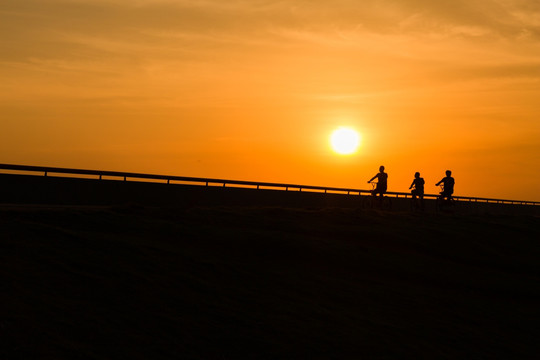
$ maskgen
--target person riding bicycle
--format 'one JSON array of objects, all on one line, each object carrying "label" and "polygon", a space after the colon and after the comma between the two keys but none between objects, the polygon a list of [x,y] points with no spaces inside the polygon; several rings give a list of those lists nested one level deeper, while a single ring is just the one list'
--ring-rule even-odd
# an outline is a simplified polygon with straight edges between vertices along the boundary
[{"label": "person riding bicycle", "polygon": [[445,199],[450,200],[454,191],[455,180],[454,179],[451,175],[452,174],[450,170],[446,170],[446,176],[440,181],[435,185],[438,186],[443,183],[443,191],[440,192],[440,198],[444,200]]},{"label": "person riding bicycle", "polygon": [[377,184],[375,189],[371,192],[373,196],[375,196],[379,193],[381,198],[387,190],[387,184],[388,174],[384,172],[385,168],[384,166],[380,166],[379,171],[376,175],[369,180],[368,183],[370,183],[375,179],[377,178],[378,180]]},{"label": "person riding bicycle", "polygon": [[410,189],[412,189],[411,193],[412,195],[413,201],[416,201],[417,196],[420,198],[421,204],[422,209],[423,207],[424,190],[424,186],[425,182],[424,179],[420,177],[420,173],[416,172],[414,176],[415,176],[415,178],[409,188]]}]

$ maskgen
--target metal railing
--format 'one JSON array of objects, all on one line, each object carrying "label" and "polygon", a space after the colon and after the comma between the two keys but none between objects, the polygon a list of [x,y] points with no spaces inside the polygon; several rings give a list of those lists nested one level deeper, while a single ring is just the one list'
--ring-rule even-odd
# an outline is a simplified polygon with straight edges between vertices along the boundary
[{"label": "metal railing", "polygon": [[[105,180],[105,178],[113,178],[108,180],[121,179],[124,181],[140,180],[149,182],[154,181],[162,181],[168,184],[189,184],[203,186],[240,187],[246,187],[256,189],[271,189],[289,191],[301,191],[355,195],[370,195],[372,190],[304,185],[280,183],[259,182],[192,177],[176,176],[111,171],[76,169],[52,167],[0,164],[0,170],[5,170],[18,173],[22,172],[39,173],[43,176],[48,176],[62,174],[71,175],[71,177],[91,176],[95,176],[97,180]],[[512,200],[474,197],[454,196],[454,200],[472,202],[489,203],[523,205],[539,206],[540,202],[532,201]],[[395,192],[387,192],[386,195],[398,198],[411,198],[411,193]],[[435,199],[440,195],[432,194],[425,194],[424,198],[430,199]]]}]

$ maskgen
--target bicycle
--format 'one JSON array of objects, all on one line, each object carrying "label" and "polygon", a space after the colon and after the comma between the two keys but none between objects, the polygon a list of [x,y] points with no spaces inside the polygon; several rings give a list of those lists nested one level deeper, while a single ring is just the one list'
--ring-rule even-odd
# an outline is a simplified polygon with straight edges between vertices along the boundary
[{"label": "bicycle", "polygon": [[382,195],[383,196],[378,196],[374,193],[376,189],[377,182],[370,182],[372,186],[371,196],[366,196],[363,203],[363,207],[366,208],[372,209],[376,208],[384,210],[391,210],[392,206],[392,202],[390,198],[386,196]]},{"label": "bicycle", "polygon": [[416,188],[413,188],[411,192],[412,196],[412,198],[410,204],[410,208],[412,212],[423,211],[424,211],[425,207],[424,199],[423,196],[423,192],[422,195],[416,193]]},{"label": "bicycle", "polygon": [[443,195],[444,193],[444,184],[439,185],[442,190],[436,200],[436,210],[442,212],[449,211],[454,208],[457,202],[457,200],[453,198],[452,194],[448,196]]}]

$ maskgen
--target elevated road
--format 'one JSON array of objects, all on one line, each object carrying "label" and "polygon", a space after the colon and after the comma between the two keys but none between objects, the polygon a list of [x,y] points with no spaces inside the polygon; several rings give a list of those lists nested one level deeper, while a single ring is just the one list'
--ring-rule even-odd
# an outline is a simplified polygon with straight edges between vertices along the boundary
[{"label": "elevated road", "polygon": [[[20,203],[84,205],[140,204],[162,206],[252,206],[317,207],[379,208],[378,204],[367,200],[370,196],[370,191],[362,189],[233,180],[108,171],[5,164],[0,164],[0,203]],[[479,213],[529,214],[540,214],[540,202],[455,196],[456,205],[448,208],[448,212]],[[402,211],[411,210],[411,197],[410,193],[394,192],[387,192],[390,204],[379,207],[383,210]],[[437,211],[436,194],[425,194],[427,212]]]}]

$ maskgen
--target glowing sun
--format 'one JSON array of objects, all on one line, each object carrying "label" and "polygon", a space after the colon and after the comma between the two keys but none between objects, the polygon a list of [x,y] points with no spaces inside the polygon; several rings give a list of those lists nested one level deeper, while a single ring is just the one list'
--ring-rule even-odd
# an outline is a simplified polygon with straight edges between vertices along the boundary
[{"label": "glowing sun", "polygon": [[332,148],[336,153],[344,155],[355,153],[360,143],[360,136],[358,132],[353,129],[345,127],[340,127],[331,133],[330,141]]}]

